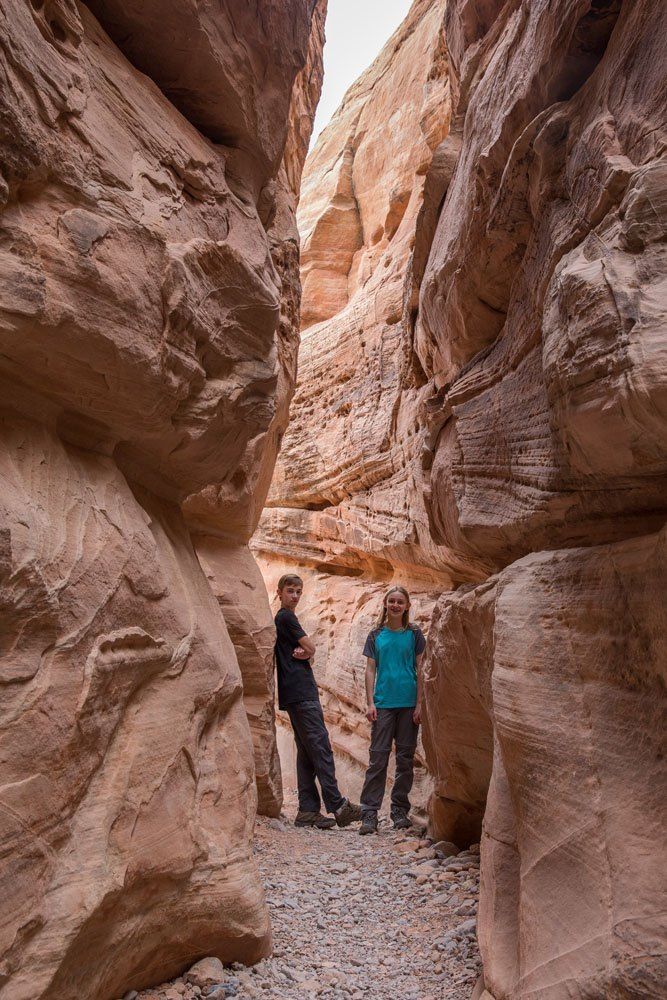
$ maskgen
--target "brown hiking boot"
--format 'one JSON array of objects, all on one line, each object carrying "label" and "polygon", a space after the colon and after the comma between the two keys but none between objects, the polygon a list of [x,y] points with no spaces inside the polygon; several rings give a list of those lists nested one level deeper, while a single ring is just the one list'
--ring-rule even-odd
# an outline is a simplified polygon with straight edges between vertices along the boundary
[{"label": "brown hiking boot", "polygon": [[413,828],[407,813],[403,810],[393,810],[391,814],[391,818],[393,822],[394,829],[399,830],[405,830]]},{"label": "brown hiking boot", "polygon": [[340,828],[345,827],[361,819],[361,809],[360,805],[352,803],[349,799],[346,799],[343,805],[335,813],[335,821]]},{"label": "brown hiking boot", "polygon": [[335,818],[325,816],[318,812],[305,812],[299,811],[293,823],[297,827],[313,827],[324,830],[333,828],[336,824]]},{"label": "brown hiking boot", "polygon": [[376,811],[368,811],[363,813],[361,825],[359,829],[359,834],[363,836],[366,835],[377,833],[378,827],[378,817]]}]

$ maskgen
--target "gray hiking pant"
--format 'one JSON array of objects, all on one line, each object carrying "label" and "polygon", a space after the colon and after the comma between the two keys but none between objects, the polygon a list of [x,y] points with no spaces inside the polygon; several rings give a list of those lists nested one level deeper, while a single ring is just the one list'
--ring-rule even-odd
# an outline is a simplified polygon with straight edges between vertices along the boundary
[{"label": "gray hiking pant", "polygon": [[372,724],[370,754],[370,759],[361,796],[361,805],[362,813],[377,812],[381,807],[384,795],[389,758],[393,743],[396,743],[396,772],[391,797],[391,814],[406,813],[410,810],[409,794],[413,783],[414,758],[418,734],[418,727],[413,720],[414,708],[402,708],[386,709],[378,708],[377,713],[377,720]]}]

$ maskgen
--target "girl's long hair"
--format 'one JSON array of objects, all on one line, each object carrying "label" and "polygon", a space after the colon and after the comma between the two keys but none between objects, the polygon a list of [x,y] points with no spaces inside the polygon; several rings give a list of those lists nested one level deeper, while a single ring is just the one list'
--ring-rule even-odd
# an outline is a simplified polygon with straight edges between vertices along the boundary
[{"label": "girl's long hair", "polygon": [[383,628],[387,617],[387,602],[388,598],[392,593],[397,592],[401,593],[406,599],[408,605],[405,610],[402,616],[402,625],[404,629],[409,628],[409,617],[410,597],[408,591],[402,586],[397,585],[390,588],[385,595],[383,601],[381,614],[377,623],[377,628]]}]

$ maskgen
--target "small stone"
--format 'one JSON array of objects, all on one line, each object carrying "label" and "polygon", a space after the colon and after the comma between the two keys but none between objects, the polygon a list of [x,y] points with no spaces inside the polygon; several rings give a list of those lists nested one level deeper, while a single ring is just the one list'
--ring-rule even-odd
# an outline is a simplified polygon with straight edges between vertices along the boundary
[{"label": "small stone", "polygon": [[137,991],[133,990],[130,990],[124,995],[123,1000],[137,1000],[139,995]]},{"label": "small stone", "polygon": [[447,893],[439,892],[432,897],[431,902],[442,905],[446,904],[453,898],[451,893]]},{"label": "small stone", "polygon": [[476,919],[472,919],[468,920],[461,924],[456,928],[456,933],[464,935],[474,934],[476,930]]},{"label": "small stone", "polygon": [[302,980],[300,984],[301,989],[313,992],[319,991],[321,984],[319,980],[311,978],[312,979]]},{"label": "small stone", "polygon": [[457,856],[460,852],[459,848],[451,842],[445,841],[439,841],[434,844],[433,849],[443,857]]},{"label": "small stone", "polygon": [[220,984],[225,974],[224,967],[221,961],[216,957],[208,957],[199,961],[192,966],[184,976],[185,981],[193,985],[204,987]]}]

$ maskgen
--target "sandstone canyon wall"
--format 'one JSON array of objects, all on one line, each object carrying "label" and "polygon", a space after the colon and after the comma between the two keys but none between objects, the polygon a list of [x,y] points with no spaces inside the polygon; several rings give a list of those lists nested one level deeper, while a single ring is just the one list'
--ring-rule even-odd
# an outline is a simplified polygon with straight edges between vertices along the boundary
[{"label": "sandstone canyon wall", "polygon": [[[315,94],[323,9],[320,3],[309,55],[314,2],[269,0],[260,18],[241,0],[209,4],[122,3],[118,0],[1,0],[0,7],[1,96],[0,215],[0,298],[2,634],[0,728],[0,994],[3,1000],[104,1000],[178,972],[202,954],[251,961],[269,950],[268,916],[250,851],[256,802],[252,742],[242,698],[241,660],[252,679],[245,697],[261,716],[267,682],[261,633],[271,619],[243,544],[253,527],[248,507],[260,507],[290,389],[298,301],[297,250],[291,217]],[[209,583],[193,547],[189,526],[212,540],[201,561],[215,579],[219,523],[230,524],[225,564],[241,567],[223,599]],[[280,798],[268,738],[259,753],[268,805]],[[312,74],[292,88],[309,57]],[[180,507],[188,496],[188,525]]]},{"label": "sandstone canyon wall", "polygon": [[414,346],[431,385],[425,457],[428,514],[433,541],[492,569],[486,581],[440,597],[429,632],[425,745],[435,784],[430,819],[435,833],[465,843],[478,838],[482,821],[482,887],[478,929],[488,996],[496,1000],[657,997],[665,987],[663,904],[659,888],[664,846],[664,766],[661,745],[667,660],[667,535],[667,306],[666,265],[667,179],[664,72],[667,8],[641,0],[571,0],[563,4],[450,0],[444,20],[454,104],[450,143],[457,160],[421,280]]},{"label": "sandstone canyon wall", "polygon": [[[252,542],[271,595],[280,574],[293,568],[305,577],[306,587],[299,614],[319,646],[314,666],[335,749],[360,775],[367,764],[369,727],[360,711],[365,705],[363,643],[378,614],[383,593],[391,580],[403,583],[413,591],[416,619],[425,626],[435,599],[459,571],[469,581],[483,578],[485,566],[468,558],[459,566],[454,555],[431,542],[422,495],[420,456],[421,402],[426,381],[411,349],[413,300],[404,301],[405,274],[410,262],[419,212],[433,211],[434,194],[423,186],[435,150],[448,132],[449,87],[443,29],[444,0],[417,0],[408,16],[368,70],[356,81],[306,161],[298,219],[302,242],[302,338],[297,389],[265,512]],[[426,786],[415,798],[425,804]]]}]

